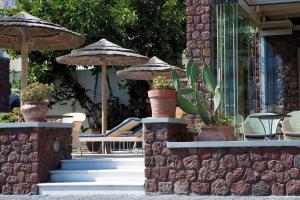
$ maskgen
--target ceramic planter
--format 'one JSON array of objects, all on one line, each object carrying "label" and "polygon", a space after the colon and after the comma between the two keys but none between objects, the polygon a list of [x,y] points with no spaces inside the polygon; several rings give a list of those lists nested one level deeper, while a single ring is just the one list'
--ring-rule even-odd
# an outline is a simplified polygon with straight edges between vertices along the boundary
[{"label": "ceramic planter", "polygon": [[45,122],[46,120],[46,115],[48,111],[48,104],[43,102],[25,102],[21,107],[21,112],[24,118],[25,122]]},{"label": "ceramic planter", "polygon": [[176,90],[169,90],[163,89],[159,89],[157,90],[152,90],[148,91],[148,95],[150,99],[151,108],[152,112],[152,117],[157,118],[162,118],[166,117],[171,118],[175,118],[176,106],[177,105],[176,98]]},{"label": "ceramic planter", "polygon": [[232,141],[236,140],[236,138],[234,134],[234,127],[232,126],[226,126],[216,125],[208,126],[204,125],[206,126],[201,127],[201,131],[198,136],[198,141]]}]

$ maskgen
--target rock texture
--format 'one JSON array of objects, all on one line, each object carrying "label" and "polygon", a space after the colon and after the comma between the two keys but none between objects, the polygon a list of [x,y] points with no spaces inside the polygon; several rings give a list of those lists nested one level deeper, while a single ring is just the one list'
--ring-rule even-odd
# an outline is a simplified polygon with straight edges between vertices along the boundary
[{"label": "rock texture", "polygon": [[[72,140],[71,135],[71,128],[9,128],[0,129],[0,193],[7,195],[14,194],[37,194],[37,184],[39,183],[48,181],[48,175],[50,170],[58,167],[61,159],[71,159],[71,150],[72,152],[71,143]],[[60,143],[60,149],[55,153],[53,149],[53,142]]]},{"label": "rock texture", "polygon": [[[185,125],[173,124],[145,124],[145,145],[148,149],[145,158],[145,175],[147,179],[145,186],[146,193],[171,194],[221,195],[236,195],[240,196],[251,195],[263,196],[272,195],[282,196],[283,195],[300,195],[300,179],[299,174],[300,152],[300,148],[294,147],[284,147],[270,148],[266,147],[256,148],[213,148],[169,149],[165,146],[167,141],[176,141],[185,130]],[[149,151],[152,147],[156,151]],[[17,159],[13,155],[11,159]]]}]

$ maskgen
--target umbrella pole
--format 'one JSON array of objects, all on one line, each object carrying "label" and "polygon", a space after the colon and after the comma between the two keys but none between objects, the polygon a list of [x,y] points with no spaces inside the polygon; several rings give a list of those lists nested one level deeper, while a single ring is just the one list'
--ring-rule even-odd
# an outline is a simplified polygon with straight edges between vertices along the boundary
[{"label": "umbrella pole", "polygon": [[107,71],[106,73],[107,66],[106,68],[106,64],[105,62],[102,66],[102,133],[105,134],[107,129],[107,106],[106,89],[106,75]]},{"label": "umbrella pole", "polygon": [[22,37],[22,47],[21,51],[22,63],[22,72],[21,87],[21,91],[27,86],[28,72],[28,41],[26,37]]}]

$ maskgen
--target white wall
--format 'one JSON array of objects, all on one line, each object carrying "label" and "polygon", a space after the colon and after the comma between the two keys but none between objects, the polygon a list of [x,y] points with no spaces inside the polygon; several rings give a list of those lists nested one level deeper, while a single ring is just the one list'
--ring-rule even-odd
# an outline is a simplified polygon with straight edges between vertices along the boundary
[{"label": "white wall", "polygon": [[11,8],[15,8],[16,6],[16,0],[0,0],[0,7],[3,8],[7,8],[7,9]]},{"label": "white wall", "polygon": [[[107,71],[112,91],[112,95],[117,97],[120,99],[120,103],[127,105],[129,104],[129,95],[127,94],[128,90],[126,89],[119,90],[118,83],[120,80],[116,75],[116,69],[111,67],[109,67]],[[57,103],[51,110],[49,110],[48,114],[53,115],[60,115],[71,112],[80,112],[85,113],[85,110],[83,110],[77,101],[73,105],[74,99],[70,99],[72,100]],[[85,88],[90,91],[87,93],[92,100],[94,94],[93,94],[95,82],[95,76],[92,76],[92,74],[90,70],[86,69],[87,70],[76,70],[76,76],[74,72],[73,77],[77,76],[77,81]],[[98,80],[97,90],[96,97],[96,102],[101,102],[101,75],[100,73]],[[83,126],[84,128],[88,128],[88,124],[86,120]],[[107,93],[107,98],[109,98],[110,93]]]}]

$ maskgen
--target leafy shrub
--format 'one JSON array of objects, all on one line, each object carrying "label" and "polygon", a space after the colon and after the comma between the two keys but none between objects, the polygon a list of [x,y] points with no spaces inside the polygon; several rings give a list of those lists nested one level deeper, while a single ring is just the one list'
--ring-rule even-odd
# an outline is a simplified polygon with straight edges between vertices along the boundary
[{"label": "leafy shrub", "polygon": [[168,81],[165,76],[158,76],[154,78],[153,81],[153,89],[174,89],[174,87],[172,83],[173,82]]},{"label": "leafy shrub", "polygon": [[21,115],[20,108],[14,108],[11,113],[0,113],[0,123],[5,123],[18,122],[22,122],[23,120],[22,116]]},{"label": "leafy shrub", "polygon": [[22,91],[21,92],[21,101],[24,102],[45,102],[49,100],[50,96],[50,95],[54,90],[54,86],[52,85],[44,84],[36,82],[29,85]]}]

